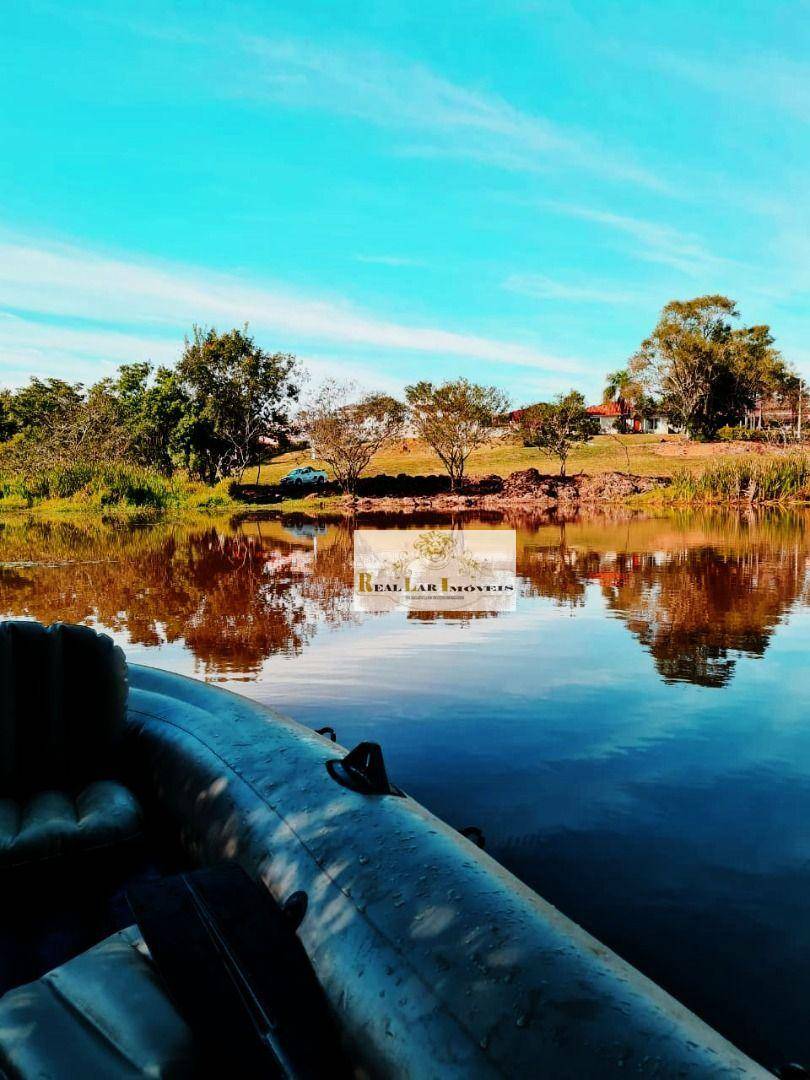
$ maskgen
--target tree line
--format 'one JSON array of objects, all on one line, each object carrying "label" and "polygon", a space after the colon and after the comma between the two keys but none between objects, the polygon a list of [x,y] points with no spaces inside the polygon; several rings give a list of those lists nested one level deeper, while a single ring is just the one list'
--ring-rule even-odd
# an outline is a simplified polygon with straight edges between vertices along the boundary
[{"label": "tree line", "polygon": [[737,425],[761,398],[768,397],[797,411],[804,396],[804,383],[774,346],[774,338],[768,325],[739,326],[739,311],[734,301],[722,295],[708,295],[685,301],[671,301],[663,308],[659,321],[624,368],[609,374],[604,399],[622,404],[626,410],[644,416],[663,411],[675,425],[694,438],[704,440],[714,438],[721,427]]},{"label": "tree line", "polygon": [[[0,392],[0,436],[3,468],[22,472],[77,462],[132,462],[170,476],[178,469],[207,484],[236,475],[301,441],[310,446],[348,493],[378,451],[410,431],[433,449],[456,488],[463,482],[469,454],[492,438],[495,430],[517,429],[523,442],[559,460],[562,475],[572,448],[599,433],[598,421],[588,413],[584,397],[575,390],[519,411],[509,419],[507,397],[497,388],[457,379],[435,384],[425,380],[406,387],[404,402],[379,392],[359,396],[352,387],[328,382],[296,413],[305,375],[295,356],[261,350],[246,327],[225,332],[195,327],[174,368],[142,362],[121,365],[115,377],[103,378],[88,388],[62,380],[32,378],[25,387]],[[619,426],[630,411],[645,416],[661,411],[693,438],[712,438],[722,426],[738,422],[764,394],[789,402],[804,395],[801,380],[778,353],[769,326],[740,326],[737,305],[725,296],[709,295],[666,304],[655,327],[624,368],[608,376],[605,398],[621,403]]]},{"label": "tree line", "polygon": [[121,365],[115,377],[103,378],[88,388],[59,379],[34,379],[16,391],[0,391],[0,439],[4,441],[4,466],[11,471],[29,471],[66,464],[125,462],[146,466],[168,477],[180,468],[196,479],[209,484],[243,471],[270,444],[283,449],[291,431],[292,409],[300,393],[302,373],[296,358],[286,353],[269,353],[257,346],[245,328],[222,333],[197,327],[185,343],[180,360],[174,368],[142,362]]}]

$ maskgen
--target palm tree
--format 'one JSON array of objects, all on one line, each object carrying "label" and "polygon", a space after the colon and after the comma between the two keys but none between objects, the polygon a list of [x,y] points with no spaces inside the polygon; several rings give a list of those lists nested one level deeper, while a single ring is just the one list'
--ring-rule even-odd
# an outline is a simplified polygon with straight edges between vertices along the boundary
[{"label": "palm tree", "polygon": [[621,433],[626,432],[626,415],[630,406],[638,395],[639,385],[627,369],[620,369],[607,375],[605,389],[603,393],[603,402],[608,403],[617,403],[620,408],[619,424]]}]

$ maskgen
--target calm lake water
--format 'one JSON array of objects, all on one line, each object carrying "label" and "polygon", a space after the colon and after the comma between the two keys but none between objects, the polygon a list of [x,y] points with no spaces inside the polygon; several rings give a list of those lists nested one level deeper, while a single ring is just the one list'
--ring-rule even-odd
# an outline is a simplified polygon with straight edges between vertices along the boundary
[{"label": "calm lake water", "polygon": [[742,517],[690,514],[666,518],[608,517],[563,524],[534,521],[466,521],[466,527],[516,527],[521,591],[516,612],[474,618],[352,613],[352,527],[264,519],[193,526],[121,527],[8,521],[0,525],[0,608],[3,614],[88,622],[112,633],[132,660],[222,683],[312,726],[331,724],[346,747],[366,738],[381,742],[394,780],[454,826],[479,825],[494,857],[768,1066],[810,1059],[806,1006],[810,993],[810,517],[799,514]]}]

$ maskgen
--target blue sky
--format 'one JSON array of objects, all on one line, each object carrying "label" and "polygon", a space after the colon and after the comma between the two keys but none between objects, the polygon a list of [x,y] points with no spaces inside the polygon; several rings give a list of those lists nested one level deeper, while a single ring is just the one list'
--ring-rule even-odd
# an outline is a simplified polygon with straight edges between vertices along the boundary
[{"label": "blue sky", "polygon": [[461,375],[500,385],[519,404],[574,386],[597,397],[605,372],[622,365],[652,326],[664,302],[719,290],[737,299],[746,322],[770,322],[786,357],[810,378],[810,60],[810,3],[769,0],[545,3],[540,0],[378,0],[374,2],[92,2],[5,0],[0,45],[0,380],[14,386],[33,373],[91,380],[132,359],[174,360],[193,321],[222,328],[248,321],[262,345],[302,356],[315,382],[327,376],[350,378],[369,388],[398,389],[411,380]]}]

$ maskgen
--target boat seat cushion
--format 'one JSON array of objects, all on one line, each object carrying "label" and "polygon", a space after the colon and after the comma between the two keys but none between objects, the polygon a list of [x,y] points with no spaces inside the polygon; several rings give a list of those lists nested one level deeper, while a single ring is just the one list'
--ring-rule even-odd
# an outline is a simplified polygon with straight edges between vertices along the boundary
[{"label": "boat seat cushion", "polygon": [[0,1000],[0,1073],[16,1080],[47,1077],[51,1080],[76,1080],[81,1077],[115,1078],[141,1076],[183,1078],[201,1074],[190,1030],[173,1006],[136,927],[128,927],[34,982],[12,990]]},{"label": "boat seat cushion", "polygon": [[113,774],[126,723],[127,673],[125,658],[110,638],[84,626],[54,624],[46,628],[37,622],[8,620],[0,623],[0,797],[22,799],[44,789],[76,790],[90,782]]},{"label": "boat seat cushion", "polygon": [[127,788],[115,781],[101,780],[90,783],[75,795],[53,790],[39,792],[24,799],[0,798],[0,868],[39,864],[64,856],[81,854],[110,847],[138,837],[141,827],[141,810],[135,798]]}]

